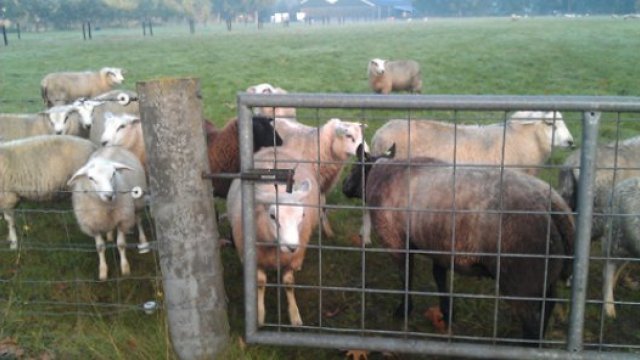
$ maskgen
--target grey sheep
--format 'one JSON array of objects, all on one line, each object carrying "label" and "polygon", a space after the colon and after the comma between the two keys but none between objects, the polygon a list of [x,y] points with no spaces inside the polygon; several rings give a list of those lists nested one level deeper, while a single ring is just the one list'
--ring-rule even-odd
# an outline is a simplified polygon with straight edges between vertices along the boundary
[{"label": "grey sheep", "polygon": [[126,255],[126,243],[125,234],[137,225],[139,233],[139,248],[145,251],[149,248],[138,213],[144,209],[145,203],[143,195],[147,190],[146,176],[143,168],[136,156],[122,147],[111,146],[101,148],[94,153],[84,166],[75,172],[68,183],[72,190],[72,201],[75,217],[82,231],[95,239],[96,247],[99,258],[99,280],[106,280],[108,272],[105,255],[105,243],[102,235],[106,233],[108,240],[113,230],[117,230],[117,246],[120,256],[121,273],[127,276],[130,272],[130,267]]},{"label": "grey sheep", "polygon": [[610,317],[616,317],[613,292],[621,271],[627,262],[613,259],[624,257],[640,257],[640,178],[634,177],[620,182],[616,185],[612,195],[605,230],[605,235],[602,242],[602,253],[608,258],[603,267],[603,290],[605,313]]},{"label": "grey sheep", "polygon": [[14,209],[21,200],[44,201],[53,199],[63,191],[67,190],[67,181],[87,160],[91,154],[96,150],[96,146],[88,140],[73,136],[65,135],[41,135],[7,142],[0,144],[0,186],[3,190],[0,194],[0,208],[4,209],[4,217],[8,224],[10,249],[17,249],[17,237],[14,218]]},{"label": "grey sheep", "polygon": [[110,90],[115,86],[120,84],[124,81],[123,70],[119,68],[111,67],[105,67],[98,71],[72,72],[57,72],[46,75],[41,82],[41,95],[46,107],[57,105],[69,104],[80,98],[90,98],[106,92]]},{"label": "grey sheep", "polygon": [[420,66],[416,61],[410,60],[402,60],[392,61],[375,58],[370,61],[367,68],[370,87],[375,93],[388,94],[393,91],[408,91],[414,93],[420,93],[422,89],[422,83]]}]

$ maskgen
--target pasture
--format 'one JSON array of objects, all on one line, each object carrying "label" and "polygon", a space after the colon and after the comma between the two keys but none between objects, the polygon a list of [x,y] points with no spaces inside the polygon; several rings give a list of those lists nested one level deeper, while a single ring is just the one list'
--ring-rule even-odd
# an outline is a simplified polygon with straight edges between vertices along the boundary
[{"label": "pasture", "polygon": [[[153,37],[143,37],[139,29],[103,29],[94,33],[93,41],[83,41],[81,32],[24,33],[21,40],[10,37],[10,46],[0,48],[0,112],[34,112],[42,109],[39,86],[42,76],[53,71],[96,69],[107,65],[127,69],[125,88],[135,90],[135,82],[162,77],[196,77],[201,79],[204,116],[220,126],[236,114],[236,93],[258,83],[269,82],[292,92],[369,93],[365,68],[370,58],[413,59],[422,64],[423,94],[584,95],[639,96],[640,22],[595,17],[578,19],[534,18],[514,22],[509,19],[438,19],[405,23],[359,23],[330,26],[294,24],[287,28],[267,24],[261,31],[250,25],[236,24],[232,32],[227,32],[223,24],[211,24],[190,35],[187,26],[155,26]],[[23,249],[12,253],[3,241],[0,250],[0,342],[8,338],[32,357],[48,352],[58,358],[137,359],[175,358],[170,349],[168,330],[163,310],[147,316],[138,306],[148,300],[162,301],[162,288],[156,252],[142,256],[130,250],[131,277],[118,277],[115,248],[109,258],[110,276],[108,282],[97,282],[96,260],[94,241],[80,232],[67,202],[46,205],[22,204],[16,216]],[[297,284],[316,284],[320,276],[325,286],[367,287],[400,289],[395,268],[388,254],[368,254],[364,266],[359,251],[309,250],[304,268],[297,275]],[[291,347],[245,346],[239,340],[243,332],[243,307],[242,268],[234,249],[222,250],[233,342],[227,358],[271,359],[308,357],[308,349]],[[360,325],[361,294],[339,291],[322,293],[321,307],[315,290],[297,291],[302,319],[315,326],[320,319],[335,328],[356,328]],[[640,345],[640,330],[636,320],[640,308],[631,306],[621,307],[617,320],[602,320],[600,305],[587,306],[586,342],[597,342],[602,335],[608,343]],[[494,302],[479,299],[459,307],[453,333],[491,336],[490,316]],[[367,140],[386,118],[408,116],[403,112],[381,111],[363,114],[357,111],[307,110],[298,112],[301,120],[312,124],[338,114],[349,120],[368,119]],[[368,329],[398,329],[403,325],[390,316],[398,302],[397,296],[377,295],[366,299],[366,315]],[[337,210],[329,213],[337,238],[329,240],[332,245],[350,247],[360,225],[360,211]],[[423,309],[435,303],[435,299],[424,296],[416,300],[410,330],[432,332],[430,322],[422,316]],[[416,287],[433,289],[427,260],[421,258],[416,264],[421,274],[415,281]],[[591,266],[589,299],[600,299],[600,265]],[[472,293],[492,293],[491,283],[455,278]],[[578,114],[566,114],[565,121],[579,144],[581,127]],[[564,341],[562,317],[548,328],[547,339]],[[314,359],[343,359],[343,351],[313,349]],[[617,129],[614,121],[601,125],[601,143],[615,138]],[[640,126],[636,121],[623,122],[621,139],[640,134]],[[502,114],[461,114],[462,119],[473,121],[501,119]],[[615,293],[628,301],[640,301],[640,294],[620,285]],[[273,288],[267,291],[268,317],[278,314]],[[347,200],[336,189],[327,201],[332,204],[361,204]],[[499,335],[518,334],[518,325],[500,322]],[[550,163],[558,165],[569,152],[556,149]],[[555,186],[555,173],[552,168],[541,175]],[[282,322],[287,324],[286,307],[282,307]],[[229,234],[228,226],[221,224],[220,233]],[[6,223],[2,222],[0,234],[6,234]],[[569,289],[561,289],[566,298]]]}]

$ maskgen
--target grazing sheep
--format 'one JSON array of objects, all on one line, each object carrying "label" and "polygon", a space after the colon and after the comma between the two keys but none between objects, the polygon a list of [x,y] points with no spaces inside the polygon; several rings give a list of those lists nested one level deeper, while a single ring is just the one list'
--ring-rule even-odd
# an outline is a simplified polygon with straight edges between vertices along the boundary
[{"label": "grazing sheep", "polygon": [[132,152],[138,159],[145,169],[145,172],[148,173],[148,168],[146,152],[142,130],[142,125],[139,117],[126,113],[118,115],[114,115],[110,113],[105,113],[105,128],[101,138],[101,142],[102,146],[120,146]]},{"label": "grazing sheep", "polygon": [[110,90],[116,85],[121,84],[124,80],[122,68],[106,67],[98,71],[74,72],[61,72],[51,73],[45,76],[41,82],[41,94],[46,107],[50,107],[56,105],[68,104],[80,98],[90,98],[98,95]]},{"label": "grazing sheep", "polygon": [[99,148],[91,157],[83,167],[76,171],[68,182],[73,191],[72,198],[74,213],[81,230],[86,234],[94,238],[99,258],[99,280],[106,280],[108,272],[105,255],[105,243],[102,234],[110,234],[115,228],[117,232],[117,245],[120,256],[120,263],[122,275],[130,274],[130,268],[126,255],[126,241],[125,234],[137,224],[139,233],[140,249],[146,249],[148,245],[138,213],[146,206],[142,194],[147,190],[146,176],[142,165],[134,154],[123,148],[115,146]]},{"label": "grazing sheep", "polygon": [[[461,274],[497,278],[500,292],[506,296],[546,299],[544,316],[541,312],[542,300],[510,301],[511,309],[522,322],[523,338],[535,340],[543,337],[554,303],[556,281],[568,277],[571,268],[570,261],[558,257],[572,254],[575,229],[570,209],[559,195],[546,183],[534,177],[518,171],[483,168],[459,168],[454,170],[452,165],[430,158],[413,158],[411,166],[404,160],[379,159],[371,168],[365,183],[365,201],[373,226],[385,247],[395,250],[392,255],[400,269],[400,278],[405,281],[405,248],[438,252],[429,256],[433,262],[433,275],[440,293],[447,293],[446,271],[453,265],[455,271]],[[449,311],[449,296],[440,296],[440,309],[446,322],[453,318]],[[413,254],[409,253],[408,288],[411,292]],[[475,256],[475,253],[500,253],[500,257],[484,256]],[[403,316],[405,308],[403,303],[395,312]],[[450,251],[458,252],[451,261]],[[354,172],[361,180],[363,172]],[[411,297],[406,309],[411,310]],[[544,321],[541,334],[541,321]]]},{"label": "grazing sheep", "polygon": [[[211,173],[239,173],[240,167],[238,120],[233,118],[220,130],[215,129],[211,123],[207,121],[203,122],[207,138],[207,151],[210,168]],[[254,153],[264,147],[278,146],[282,145],[282,140],[271,124],[272,119],[267,117],[257,115],[252,117],[253,139],[253,144]],[[213,178],[212,183],[214,190],[214,196],[226,199],[232,179]]]},{"label": "grazing sheep", "polygon": [[[364,143],[365,151],[370,151],[363,135],[362,124],[354,122],[346,122],[339,119],[332,119],[319,128],[312,127],[277,118],[275,122],[276,131],[283,137],[283,147],[292,150],[298,154],[298,160],[310,162],[317,173],[316,179],[319,183],[323,199],[321,203],[325,204],[324,197],[332,190],[339,178],[346,161],[350,156],[355,155],[359,145]],[[329,237],[333,237],[333,232],[325,212],[323,212],[322,226],[325,234]],[[296,131],[284,130],[283,124],[295,124]],[[286,134],[282,136],[281,129]]]},{"label": "grazing sheep", "polygon": [[92,116],[92,120],[89,138],[92,141],[97,144],[101,144],[101,138],[104,131],[105,114],[110,113],[116,115],[129,114],[133,116],[140,117],[138,96],[136,92],[124,90],[111,90],[111,91],[101,94],[88,101],[96,101],[102,104],[94,108]]},{"label": "grazing sheep", "polygon": [[542,165],[549,157],[553,147],[571,147],[575,143],[559,112],[534,112],[525,111],[514,113],[507,122],[488,125],[459,125],[450,123],[424,120],[391,120],[378,129],[372,139],[371,149],[373,157],[384,153],[394,142],[397,147],[397,157],[403,159],[421,156],[432,157],[449,163],[464,164],[484,164],[516,167],[532,175],[538,172],[538,166]]},{"label": "grazing sheep", "polygon": [[0,194],[0,206],[4,211],[4,217],[8,224],[10,249],[17,249],[17,238],[13,210],[22,199],[37,201],[51,200],[67,189],[66,185],[67,181],[87,160],[97,147],[89,141],[78,137],[66,135],[42,135],[12,141],[0,144],[0,186],[3,190]]},{"label": "grazing sheep", "polygon": [[[616,185],[626,179],[633,177],[640,177],[640,136],[617,142],[613,142],[606,145],[601,145],[597,147],[595,164],[596,170],[594,181],[593,210],[591,237],[592,241],[600,239],[604,236],[604,232],[609,205],[609,200]],[[576,150],[567,157],[559,174],[559,191],[567,203],[573,210],[577,210],[577,187],[580,174],[580,164],[581,150]]]},{"label": "grazing sheep", "polygon": [[[290,194],[285,192],[285,186],[281,185],[277,188],[272,184],[255,184],[255,207],[253,219],[255,221],[257,250],[258,325],[263,325],[265,321],[264,299],[267,279],[265,271],[280,269],[288,303],[288,311],[291,324],[295,326],[303,325],[294,295],[294,271],[299,271],[303,264],[306,248],[311,236],[319,221],[319,185],[315,179],[315,172],[309,163],[297,163],[297,154],[280,147],[264,149],[256,153],[254,157],[256,168],[289,168],[293,164],[297,164],[294,179],[294,191]],[[239,255],[242,260],[244,240],[242,225],[240,180],[236,178],[231,185],[227,199],[227,210],[232,229],[234,242]]]},{"label": "grazing sheep", "polygon": [[[296,117],[296,108],[272,107],[257,107],[253,109],[254,114],[261,115],[274,118],[272,117],[295,119]],[[251,86],[246,89],[246,93],[259,94],[287,94],[288,92],[281,88],[272,86],[271,84],[266,83],[262,83],[257,85]]]},{"label": "grazing sheep", "polygon": [[416,61],[410,60],[402,60],[394,61],[384,60],[376,58],[371,60],[368,65],[368,74],[370,87],[376,93],[388,94],[393,91],[408,91],[414,93],[420,93],[422,89],[422,83],[420,66]]},{"label": "grazing sheep", "polygon": [[[620,182],[616,185],[611,197],[609,215],[602,244],[602,254],[610,258],[631,257],[640,257],[640,178],[634,177]],[[610,317],[616,317],[616,312],[614,302],[613,290],[617,282],[620,272],[627,262],[608,258],[603,268],[603,289],[605,312]],[[616,272],[621,263],[620,269]]]}]

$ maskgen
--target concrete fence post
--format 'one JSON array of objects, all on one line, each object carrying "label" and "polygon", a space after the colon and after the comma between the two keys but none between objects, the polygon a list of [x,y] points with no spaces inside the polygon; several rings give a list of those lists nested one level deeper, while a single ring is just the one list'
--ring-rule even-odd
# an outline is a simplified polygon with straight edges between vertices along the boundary
[{"label": "concrete fence post", "polygon": [[219,239],[212,198],[211,182],[202,178],[203,172],[209,172],[205,141],[202,126],[202,105],[199,79],[162,79],[137,83],[145,143],[149,164],[149,186],[151,197],[151,212],[155,223],[165,296],[164,303],[167,314],[172,343],[176,354],[182,359],[208,359],[217,357],[226,347],[229,341],[229,329],[226,300],[223,282],[223,271],[218,243]]}]

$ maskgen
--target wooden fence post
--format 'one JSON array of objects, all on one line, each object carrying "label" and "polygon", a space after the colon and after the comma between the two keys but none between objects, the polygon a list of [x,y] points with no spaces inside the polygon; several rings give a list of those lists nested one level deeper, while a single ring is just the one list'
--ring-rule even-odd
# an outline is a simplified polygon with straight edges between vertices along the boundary
[{"label": "wooden fence post", "polygon": [[5,46],[8,46],[8,41],[6,33],[6,29],[4,25],[1,26],[1,27],[4,43]]},{"label": "wooden fence post", "polygon": [[162,79],[137,83],[142,124],[149,164],[149,187],[151,195],[151,213],[155,222],[165,297],[164,304],[166,308],[172,344],[180,359],[205,359],[216,358],[226,347],[229,342],[229,329],[226,299],[223,281],[223,269],[220,256],[218,231],[214,212],[211,181],[202,178],[202,174],[209,171],[205,141],[202,125],[202,105],[199,79]]}]

